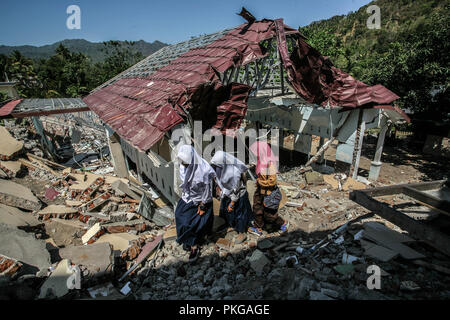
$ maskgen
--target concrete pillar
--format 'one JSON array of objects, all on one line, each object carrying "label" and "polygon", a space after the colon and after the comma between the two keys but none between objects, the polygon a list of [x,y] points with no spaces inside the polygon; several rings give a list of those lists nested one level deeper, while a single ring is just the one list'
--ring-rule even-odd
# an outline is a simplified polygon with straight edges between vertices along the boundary
[{"label": "concrete pillar", "polygon": [[120,143],[120,139],[116,133],[112,134],[106,129],[107,138],[111,156],[114,168],[114,172],[118,177],[123,178],[128,178],[128,171],[123,152],[122,147]]},{"label": "concrete pillar", "polygon": [[371,163],[371,165],[369,173],[369,179],[375,181],[378,179],[382,163],[381,160],[382,153],[384,144],[385,136],[389,126],[386,117],[382,117],[384,118],[381,121],[381,130],[379,134],[374,159]]},{"label": "concrete pillar", "polygon": [[[323,152],[320,156],[317,162],[319,164],[323,164],[324,162],[324,156],[325,152]],[[325,138],[321,137],[320,138],[319,146],[317,150],[320,150],[324,144],[324,142]]]},{"label": "concrete pillar", "polygon": [[363,141],[364,136],[365,128],[366,127],[363,114],[364,110],[361,109],[359,118],[360,119],[359,130],[359,135],[357,132],[357,140],[354,147],[354,153],[353,170],[351,173],[352,178],[355,179],[357,178],[360,159]]}]

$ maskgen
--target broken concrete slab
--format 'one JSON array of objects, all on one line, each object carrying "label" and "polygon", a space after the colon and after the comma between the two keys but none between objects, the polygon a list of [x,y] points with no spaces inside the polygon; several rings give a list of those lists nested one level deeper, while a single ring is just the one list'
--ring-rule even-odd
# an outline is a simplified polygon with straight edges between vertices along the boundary
[{"label": "broken concrete slab", "polygon": [[38,214],[41,216],[46,216],[48,215],[52,217],[66,217],[67,215],[76,214],[78,213],[78,210],[74,208],[68,207],[64,205],[50,205],[45,208],[39,211]]},{"label": "broken concrete slab", "polygon": [[28,273],[35,274],[39,272],[39,275],[46,274],[47,270],[50,266],[50,256],[47,250],[45,241],[36,239],[33,234],[30,234],[18,229],[4,224],[0,224],[0,254],[10,257],[19,261],[24,264],[23,271],[28,274]]},{"label": "broken concrete slab", "polygon": [[82,201],[70,200],[65,200],[65,202],[66,206],[73,207],[78,207],[84,203]]},{"label": "broken concrete slab", "polygon": [[65,225],[82,230],[86,229],[86,225],[83,223],[77,220],[71,219],[70,220],[57,218],[52,218],[51,221],[54,222],[56,222]]},{"label": "broken concrete slab", "polygon": [[0,161],[0,177],[11,178],[16,177],[19,172],[20,172],[22,167],[22,163],[18,161]]},{"label": "broken concrete slab", "polygon": [[0,222],[14,227],[34,227],[43,224],[39,220],[32,215],[28,213],[24,212],[17,208],[9,206],[4,204],[0,204]]},{"label": "broken concrete slab", "polygon": [[95,242],[98,243],[108,243],[113,246],[113,250],[118,250],[122,252],[123,251],[129,248],[133,241],[135,241],[139,239],[139,237],[135,235],[129,234],[131,233],[116,233],[114,234],[105,234],[98,238],[99,239]]},{"label": "broken concrete slab", "polygon": [[4,127],[0,125],[0,160],[7,161],[14,157],[16,155],[22,150],[23,146],[23,142],[21,142],[12,137],[8,130]]},{"label": "broken concrete slab", "polygon": [[84,230],[75,225],[71,224],[67,222],[74,220],[57,219],[53,218],[45,221],[45,229],[47,234],[53,239],[54,243],[57,247],[62,247],[70,245],[82,245],[80,237],[84,232]]},{"label": "broken concrete slab", "polygon": [[335,270],[339,273],[343,275],[346,275],[353,272],[355,267],[351,264],[342,264],[334,267]]},{"label": "broken concrete slab", "polygon": [[89,271],[90,275],[95,277],[99,277],[107,274],[111,272],[113,263],[112,252],[112,246],[108,243],[96,243],[80,246],[70,246],[63,248],[59,250],[59,254],[62,259],[69,259],[72,263],[77,265],[86,267]]},{"label": "broken concrete slab", "polygon": [[250,257],[249,260],[251,268],[259,275],[261,274],[263,269],[266,264],[270,263],[269,259],[267,258],[263,252],[257,249],[256,249]]},{"label": "broken concrete slab", "polygon": [[[75,267],[73,267],[68,259],[63,259],[65,260],[60,261],[54,270],[49,277],[43,284],[40,289],[39,299],[52,298],[58,298],[62,297],[68,293],[71,288],[81,289],[80,285],[81,277],[79,270]],[[75,280],[75,284],[76,285],[71,281]]]},{"label": "broken concrete slab", "polygon": [[117,195],[125,195],[125,194],[136,200],[140,200],[141,198],[142,197],[130,189],[128,185],[121,180],[115,180],[111,185],[112,189],[116,192]]},{"label": "broken concrete slab", "polygon": [[41,204],[39,200],[32,192],[29,188],[8,180],[0,179],[0,203],[19,208],[27,210],[38,210],[41,208]]}]

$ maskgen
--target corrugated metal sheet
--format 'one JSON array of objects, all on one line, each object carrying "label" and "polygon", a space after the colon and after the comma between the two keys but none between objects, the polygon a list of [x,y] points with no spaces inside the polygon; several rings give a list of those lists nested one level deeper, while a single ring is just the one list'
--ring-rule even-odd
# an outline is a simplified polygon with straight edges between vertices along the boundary
[{"label": "corrugated metal sheet", "polygon": [[[124,139],[138,149],[146,151],[163,136],[165,132],[182,121],[185,116],[182,107],[188,109],[192,107],[191,98],[196,94],[196,90],[201,87],[211,90],[214,86],[203,86],[207,84],[216,84],[215,89],[221,87],[220,79],[218,75],[232,66],[244,65],[264,56],[259,45],[261,41],[271,38],[275,35],[272,20],[263,20],[248,24],[243,24],[204,46],[195,47],[184,53],[149,75],[136,78],[131,77],[118,79],[113,83],[90,94],[84,100],[94,112]],[[214,127],[223,130],[237,128],[245,115],[246,107],[246,101],[250,88],[242,84],[238,86],[231,84],[230,89],[230,95],[216,106],[218,115],[217,122]],[[287,27],[285,32],[292,33],[298,32],[294,29]],[[234,96],[237,91],[238,95]]]}]

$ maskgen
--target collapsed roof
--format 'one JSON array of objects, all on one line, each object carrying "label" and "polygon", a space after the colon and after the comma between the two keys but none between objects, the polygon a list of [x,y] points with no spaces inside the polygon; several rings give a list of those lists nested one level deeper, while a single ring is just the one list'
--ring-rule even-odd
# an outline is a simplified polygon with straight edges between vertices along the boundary
[{"label": "collapsed roof", "polygon": [[[381,85],[369,86],[355,79],[350,75],[335,67],[315,49],[306,43],[305,39],[297,30],[283,24],[283,19],[256,21],[248,12],[244,11],[240,13],[249,22],[232,29],[197,38],[178,44],[165,47],[104,84],[82,100],[106,123],[124,139],[139,150],[146,151],[170,129],[191,117],[197,117],[207,121],[209,125],[222,131],[238,128],[246,113],[249,95],[267,83],[267,76],[260,74],[274,69],[256,66],[255,81],[249,79],[248,66],[252,63],[268,59],[271,55],[269,45],[265,46],[263,42],[272,39],[276,40],[276,55],[280,61],[281,82],[285,78],[292,91],[310,103],[332,107],[344,107],[348,108],[369,107],[391,103],[399,97]],[[288,36],[293,50],[289,52]]]}]

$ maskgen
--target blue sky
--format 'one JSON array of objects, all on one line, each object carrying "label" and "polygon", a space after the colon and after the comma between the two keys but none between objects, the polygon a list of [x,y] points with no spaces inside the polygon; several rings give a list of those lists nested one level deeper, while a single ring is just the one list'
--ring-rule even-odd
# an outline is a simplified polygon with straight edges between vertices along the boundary
[{"label": "blue sky", "polygon": [[[94,42],[110,40],[144,40],[150,42],[157,40],[168,43],[175,43],[186,40],[191,37],[214,32],[241,24],[245,21],[237,14],[244,5],[257,19],[268,18],[283,18],[286,24],[295,28],[306,25],[314,21],[354,11],[371,1],[369,0],[222,0],[192,0],[188,1],[174,0],[107,0],[30,0],[26,1],[2,0],[0,14],[0,45],[43,45],[66,39],[84,39]],[[69,16],[66,12],[67,6],[74,4],[81,8],[81,30],[69,30],[66,26],[66,21]]]}]

